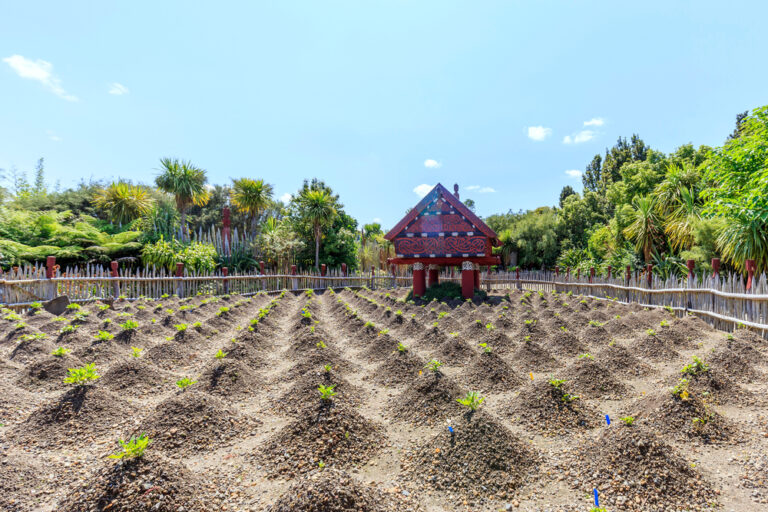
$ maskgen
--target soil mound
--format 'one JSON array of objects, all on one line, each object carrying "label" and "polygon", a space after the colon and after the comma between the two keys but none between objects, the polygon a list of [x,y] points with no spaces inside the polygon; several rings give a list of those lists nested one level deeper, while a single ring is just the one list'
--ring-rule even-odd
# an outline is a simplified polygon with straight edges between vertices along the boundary
[{"label": "soil mound", "polygon": [[261,385],[256,375],[251,367],[238,360],[229,360],[229,353],[226,359],[216,360],[207,367],[200,376],[199,382],[203,390],[215,395],[229,397],[240,397],[244,395],[252,395]]},{"label": "soil mound", "polygon": [[420,376],[390,404],[389,411],[394,418],[417,425],[431,425],[438,424],[453,416],[458,416],[462,411],[456,399],[463,396],[454,382],[443,376],[436,376],[428,370],[424,370],[423,375]]},{"label": "soil mound", "polygon": [[345,472],[329,468],[312,472],[290,487],[277,501],[267,508],[265,512],[293,512],[297,511],[308,512],[395,512],[402,510],[402,506],[395,502],[394,498],[385,494],[372,485],[366,485],[357,481]]},{"label": "soil mound", "polygon": [[72,388],[59,397],[46,403],[34,411],[25,422],[21,424],[13,431],[12,435],[28,442],[36,444],[41,447],[58,447],[62,444],[81,444],[83,439],[105,435],[121,424],[133,419],[131,405],[117,395],[93,385],[83,385]]},{"label": "soil mound", "polygon": [[452,427],[453,434],[446,428],[405,457],[403,469],[415,479],[434,489],[449,491],[463,497],[483,501],[489,498],[507,499],[531,476],[536,472],[538,463],[536,453],[507,429],[483,413],[476,413],[469,417],[465,416]]},{"label": "soil mound", "polygon": [[68,375],[68,369],[82,366],[84,362],[72,357],[58,357],[50,356],[49,358],[33,362],[27,365],[22,371],[21,375],[16,381],[18,385],[26,389],[33,390],[49,390],[62,389],[69,386],[62,381]]},{"label": "soil mound", "polygon": [[599,487],[601,504],[611,509],[633,511],[662,510],[711,510],[705,506],[716,501],[716,494],[710,486],[690,464],[679,456],[673,448],[665,443],[656,435],[638,426],[616,426],[601,430],[599,435],[585,446],[574,450],[571,461],[565,469],[578,473],[579,489],[587,492]]},{"label": "soil mound", "polygon": [[320,462],[329,467],[343,467],[364,463],[383,446],[385,436],[382,428],[358,414],[354,409],[338,404],[320,404],[280,430],[277,434],[268,441],[259,455],[259,462],[271,469],[270,477],[281,476],[291,478],[318,468]]},{"label": "soil mound", "polygon": [[615,345],[613,346],[607,346],[598,352],[595,356],[606,369],[619,375],[630,377],[641,377],[653,372],[652,367],[633,355],[629,350],[622,346]]},{"label": "soil mound", "polygon": [[304,375],[284,393],[274,400],[272,404],[277,413],[297,416],[307,414],[307,411],[313,411],[321,401],[321,395],[318,389],[319,385],[329,386],[333,385],[336,394],[333,401],[346,406],[357,407],[362,401],[363,391],[358,387],[351,384],[333,370],[329,373],[321,367]]},{"label": "soil mound", "polygon": [[546,435],[566,434],[596,427],[600,424],[601,415],[582,402],[581,399],[572,395],[572,387],[568,381],[558,388],[545,381],[541,381],[533,385],[528,386],[513,400],[507,414],[529,427]]},{"label": "soil mound", "polygon": [[679,352],[678,354],[662,336],[646,334],[635,341],[632,345],[632,352],[642,358],[644,357],[654,361],[669,360],[673,360],[680,357]]},{"label": "soil mound", "polygon": [[373,374],[373,379],[376,383],[386,385],[395,385],[412,383],[418,376],[419,371],[423,371],[425,361],[412,353],[411,351],[401,352],[397,350],[393,350],[381,365],[377,367]]},{"label": "soil mound", "polygon": [[584,346],[575,335],[567,331],[559,330],[548,336],[544,344],[546,348],[555,354],[562,356],[574,356],[585,352],[586,350]]},{"label": "soil mound", "polygon": [[475,355],[475,351],[468,344],[457,337],[450,337],[436,350],[436,359],[447,364],[456,365],[463,364],[469,360]]},{"label": "soil mound", "polygon": [[216,496],[203,496],[199,493],[204,487],[198,478],[180,465],[166,460],[149,452],[138,459],[119,461],[108,460],[101,469],[91,476],[88,485],[79,486],[58,505],[57,509],[66,512],[102,511],[119,512],[151,511],[156,512],[175,512],[181,510],[192,512],[211,510],[211,505],[218,505]]},{"label": "soil mound", "polygon": [[168,456],[181,457],[205,450],[216,449],[226,445],[234,439],[242,436],[250,429],[258,425],[257,421],[241,414],[237,410],[227,407],[217,398],[204,393],[190,390],[161,402],[134,432],[138,435],[145,433],[151,439],[153,449],[162,450]]},{"label": "soil mound", "polygon": [[26,364],[42,358],[49,357],[52,351],[56,348],[51,340],[45,339],[32,339],[18,342],[10,354],[9,359],[17,363]]},{"label": "soil mound", "polygon": [[552,355],[549,351],[542,347],[538,343],[531,341],[523,343],[516,349],[512,353],[510,358],[514,364],[526,372],[551,370],[561,365]]},{"label": "soil mound", "polygon": [[761,354],[751,346],[734,341],[728,341],[726,345],[717,348],[714,353],[707,357],[707,362],[717,371],[732,376],[733,379],[743,382],[749,382],[760,377],[762,372],[757,366],[763,359]]},{"label": "soil mound", "polygon": [[516,374],[506,362],[494,352],[486,353],[476,354],[468,365],[463,375],[464,380],[473,386],[483,391],[487,392],[491,391],[498,392],[507,391],[515,388],[523,384],[524,380]]},{"label": "soil mound", "polygon": [[594,398],[617,399],[625,398],[630,391],[627,386],[615,378],[613,372],[604,367],[597,359],[593,360],[585,357],[576,361],[565,370],[564,377],[573,387],[578,394],[586,398]]},{"label": "soil mound", "polygon": [[175,389],[174,383],[177,379],[170,373],[166,372],[139,358],[132,358],[109,369],[99,381],[99,385],[103,386],[110,390],[131,395],[142,395],[163,388],[167,390]]},{"label": "soil mound", "polygon": [[194,347],[173,341],[166,341],[157,345],[146,351],[146,358],[154,364],[166,370],[175,370],[189,366],[193,362],[201,355],[196,351]]},{"label": "soil mound", "polygon": [[639,407],[641,411],[638,416],[647,416],[650,424],[660,432],[682,440],[698,440],[704,443],[728,443],[737,439],[737,428],[729,421],[716,412],[710,402],[699,396],[691,394],[685,400],[666,391],[656,396],[641,400]]}]

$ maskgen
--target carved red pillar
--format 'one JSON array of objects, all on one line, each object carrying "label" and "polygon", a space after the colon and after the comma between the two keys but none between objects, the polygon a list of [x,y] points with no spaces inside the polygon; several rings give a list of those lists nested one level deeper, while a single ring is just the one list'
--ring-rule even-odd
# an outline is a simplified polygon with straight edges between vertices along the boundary
[{"label": "carved red pillar", "polygon": [[[291,279],[292,285],[292,289],[295,290],[298,288],[298,279],[294,277]],[[297,273],[297,266],[295,265],[291,265],[291,275],[296,277]]]},{"label": "carved red pillar", "polygon": [[54,277],[56,262],[55,256],[48,256],[46,259],[46,278],[51,279]]},{"label": "carved red pillar", "polygon": [[183,277],[184,263],[180,262],[176,262],[176,268],[175,275],[179,280],[176,287],[176,294],[179,298],[183,298],[184,293],[183,292],[183,282],[181,278]]},{"label": "carved red pillar", "polygon": [[466,262],[462,262],[461,287],[462,285],[462,297],[465,299],[471,299],[474,295],[474,272],[475,274],[474,265],[472,262],[464,261]]},{"label": "carved red pillar", "polygon": [[560,269],[559,266],[556,266],[555,269],[555,276],[556,278],[559,277],[559,273]]},{"label": "carved red pillar", "polygon": [[341,266],[342,271],[342,275],[345,277],[347,277],[347,265],[346,263],[342,263]]},{"label": "carved red pillar", "polygon": [[747,259],[746,262],[746,268],[748,276],[747,281],[746,289],[748,292],[752,290],[753,282],[754,278],[754,274],[756,270],[756,262],[752,259]]},{"label": "carved red pillar", "polygon": [[259,261],[259,264],[260,272],[263,276],[265,273],[265,262],[263,261]]},{"label": "carved red pillar", "polygon": [[320,269],[320,273],[322,277],[326,276],[327,269],[327,265],[325,264],[321,264]]},{"label": "carved red pillar", "polygon": [[612,279],[612,266],[610,265],[608,265],[606,271],[607,269],[607,277],[608,279]]},{"label": "carved red pillar", "polygon": [[428,268],[428,288],[439,284],[439,266],[430,264]]},{"label": "carved red pillar", "polygon": [[712,276],[714,278],[719,278],[720,264],[720,259],[718,258],[712,258],[711,263],[713,271]]},{"label": "carved red pillar", "polygon": [[566,281],[569,281],[570,277],[570,267],[567,267],[566,270]]},{"label": "carved red pillar", "polygon": [[474,284],[474,288],[476,289],[480,289],[480,274],[479,265],[475,265],[474,275],[473,276]]},{"label": "carved red pillar", "polygon": [[421,297],[425,294],[426,290],[426,284],[424,264],[419,262],[413,264],[413,297]]},{"label": "carved red pillar", "polygon": [[686,265],[688,270],[688,279],[692,279],[694,277],[695,261],[695,260],[690,259],[686,261]]},{"label": "carved red pillar", "polygon": [[229,207],[225,206],[222,211],[222,223],[223,227],[222,232],[223,241],[224,241],[225,254],[229,254],[230,249],[231,237],[231,224],[230,211]]},{"label": "carved red pillar", "polygon": [[[113,279],[118,277],[118,261],[110,261],[110,275]],[[113,282],[113,296],[116,298],[120,296],[119,282],[117,280]]]}]

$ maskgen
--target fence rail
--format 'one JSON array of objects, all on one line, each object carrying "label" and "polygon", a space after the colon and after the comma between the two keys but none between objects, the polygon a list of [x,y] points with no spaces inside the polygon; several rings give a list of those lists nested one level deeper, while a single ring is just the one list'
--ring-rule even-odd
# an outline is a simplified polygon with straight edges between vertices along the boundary
[{"label": "fence rail", "polygon": [[[174,295],[182,297],[200,294],[221,294],[232,293],[251,295],[260,292],[351,287],[390,288],[412,286],[412,276],[406,272],[396,275],[378,271],[348,274],[341,269],[328,269],[325,273],[304,271],[300,274],[263,274],[256,272],[228,276],[225,270],[212,273],[196,273],[179,268],[175,274],[168,271],[147,268],[134,270],[89,266],[82,269],[60,269],[37,265],[21,267],[0,275],[0,305],[23,308],[34,302],[48,300],[66,294],[73,303],[121,297],[129,300],[144,297],[158,298]],[[764,274],[752,276],[748,290],[746,279],[736,274],[663,279],[638,273],[617,277],[582,276],[543,271],[518,271],[514,272],[482,272],[481,286],[488,290],[521,289],[566,292],[646,306],[671,308],[680,313],[690,312],[697,314],[717,328],[729,330],[740,324],[759,331],[765,336],[768,332],[768,280]],[[461,282],[461,274],[446,269],[438,276],[441,281]]]}]

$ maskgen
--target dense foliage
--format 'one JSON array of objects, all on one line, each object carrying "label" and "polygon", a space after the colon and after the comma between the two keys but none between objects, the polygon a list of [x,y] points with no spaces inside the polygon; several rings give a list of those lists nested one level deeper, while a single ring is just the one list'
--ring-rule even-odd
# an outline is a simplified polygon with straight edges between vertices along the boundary
[{"label": "dense foliage", "polygon": [[685,144],[669,155],[655,150],[635,134],[628,140],[622,137],[602,155],[597,155],[588,163],[583,174],[583,192],[578,194],[570,185],[563,188],[557,207],[541,207],[530,211],[492,215],[485,220],[499,234],[502,246],[496,250],[503,258],[505,265],[511,265],[516,254],[518,265],[527,268],[551,268],[557,265],[585,271],[594,266],[602,274],[609,265],[619,273],[627,265],[637,268],[646,263],[654,263],[654,271],[663,277],[684,274],[686,259],[695,259],[699,271],[709,271],[712,257],[719,257],[731,268],[743,271],[745,259],[755,259],[759,271],[768,270],[768,107],[761,107],[746,115],[737,116],[737,128],[721,147],[713,148]]}]

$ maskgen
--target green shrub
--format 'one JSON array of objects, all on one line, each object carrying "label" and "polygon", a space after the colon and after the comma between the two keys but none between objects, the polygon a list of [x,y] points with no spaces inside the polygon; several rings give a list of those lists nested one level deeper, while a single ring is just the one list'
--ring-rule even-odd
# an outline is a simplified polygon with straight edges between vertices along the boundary
[{"label": "green shrub", "polygon": [[124,323],[119,326],[125,331],[131,331],[136,329],[139,327],[139,323],[134,320],[128,320]]},{"label": "green shrub", "polygon": [[101,377],[96,373],[95,363],[91,363],[79,368],[69,368],[67,376],[64,379],[64,383],[70,384],[83,385],[88,382],[96,380]]},{"label": "green shrub", "polygon": [[175,239],[168,241],[161,237],[157,242],[145,245],[140,253],[143,265],[165,268],[169,271],[174,271],[177,263],[184,263],[186,270],[201,272],[210,272],[215,270],[217,254],[214,246],[197,242],[182,243]]}]

